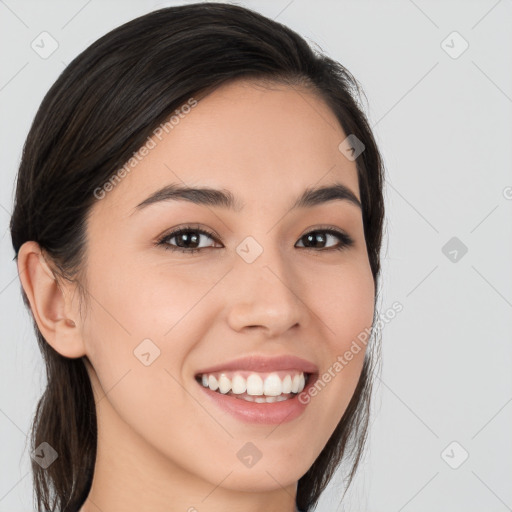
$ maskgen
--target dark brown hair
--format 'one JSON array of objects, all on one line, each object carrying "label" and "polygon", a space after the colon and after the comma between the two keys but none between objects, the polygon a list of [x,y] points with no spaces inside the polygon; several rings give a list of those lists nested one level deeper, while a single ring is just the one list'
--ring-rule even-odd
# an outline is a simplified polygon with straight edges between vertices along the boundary
[{"label": "dark brown hair", "polygon": [[[360,103],[361,89],[357,81],[341,64],[314,50],[294,31],[247,8],[223,3],[198,3],[158,10],[133,20],[111,31],[92,44],[69,64],[44,97],[27,137],[17,178],[15,203],[10,226],[15,259],[23,242],[35,240],[53,264],[58,277],[76,283],[85,296],[85,282],[80,278],[86,262],[86,219],[96,200],[94,193],[142,146],[153,130],[191,97],[198,97],[238,78],[255,79],[305,88],[321,97],[333,111],[345,133],[354,135],[365,144],[365,151],[356,159],[366,244],[377,295],[384,213],[383,194],[383,164],[371,130]],[[32,460],[32,467],[38,511],[77,511],[89,494],[95,465],[97,428],[95,404],[90,381],[82,358],[64,358],[45,341],[32,315],[36,335],[46,366],[47,384],[36,410],[31,431],[32,449],[46,441],[58,452],[58,459],[45,470]],[[364,449],[369,420],[369,411],[376,344],[368,347],[357,388],[343,417],[314,464],[299,480],[296,503],[301,510],[313,510],[337,467],[345,460],[352,462],[345,487],[350,485]],[[23,301],[30,311],[30,305],[22,287]]]}]

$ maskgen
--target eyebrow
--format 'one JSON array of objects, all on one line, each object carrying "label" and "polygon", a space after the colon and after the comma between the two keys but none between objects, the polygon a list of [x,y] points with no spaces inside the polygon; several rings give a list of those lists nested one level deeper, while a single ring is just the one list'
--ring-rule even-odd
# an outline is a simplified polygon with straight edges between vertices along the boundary
[{"label": "eyebrow", "polygon": [[[239,213],[244,207],[244,203],[235,197],[229,190],[206,187],[190,187],[177,184],[169,184],[153,193],[134,208],[136,212],[152,204],[164,201],[179,200],[188,201],[198,205],[220,207],[233,210]],[[360,201],[350,188],[340,183],[333,183],[335,184],[315,188],[313,187],[307,188],[296,200],[290,209],[306,208],[315,206],[335,200],[340,200],[349,202],[361,209],[363,208]]]}]

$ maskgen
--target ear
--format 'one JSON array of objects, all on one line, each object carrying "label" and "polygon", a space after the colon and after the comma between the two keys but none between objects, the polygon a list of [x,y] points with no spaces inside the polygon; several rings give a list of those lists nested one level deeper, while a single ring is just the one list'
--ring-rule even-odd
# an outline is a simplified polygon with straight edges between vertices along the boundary
[{"label": "ear", "polygon": [[30,304],[32,313],[40,331],[48,343],[61,355],[70,358],[77,358],[85,355],[85,345],[82,340],[78,314],[73,311],[73,305],[70,299],[73,295],[66,282],[61,286],[54,273],[49,266],[38,244],[32,240],[23,244],[18,253],[17,261],[19,277]]}]

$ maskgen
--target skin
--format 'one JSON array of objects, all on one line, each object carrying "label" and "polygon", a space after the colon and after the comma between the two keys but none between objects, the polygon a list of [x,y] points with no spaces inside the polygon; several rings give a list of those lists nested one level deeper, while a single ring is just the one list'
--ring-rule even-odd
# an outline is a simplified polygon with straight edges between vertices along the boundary
[{"label": "skin", "polygon": [[[92,489],[80,512],[152,511],[157,512],[293,511],[297,483],[320,453],[346,409],[362,369],[364,348],[312,399],[302,416],[278,426],[245,424],[211,404],[193,377],[200,369],[249,354],[270,355],[293,354],[316,363],[322,375],[348,349],[357,335],[372,324],[374,309],[374,285],[367,254],[360,208],[348,201],[334,200],[314,207],[289,211],[293,202],[307,187],[343,183],[360,199],[355,161],[348,160],[337,148],[346,136],[329,107],[310,91],[281,85],[270,88],[239,80],[221,88],[205,98],[182,119],[117,186],[93,206],[87,228],[86,288],[89,296],[86,314],[80,315],[78,294],[72,283],[53,279],[51,264],[34,241],[23,244],[18,257],[19,274],[41,333],[57,352],[71,358],[84,356],[95,394],[98,424],[98,450]],[[158,202],[133,214],[135,206],[156,190],[172,182],[228,189],[246,205],[238,212],[181,201]],[[201,252],[185,253],[154,245],[158,238],[190,222],[214,232],[219,242],[201,234]],[[303,247],[302,236],[325,224],[348,233],[355,243],[341,251],[333,250],[340,240],[330,235],[319,249]],[[263,247],[263,253],[250,265],[237,254],[236,247],[249,235]],[[160,356],[145,367],[132,351],[147,337],[160,349]],[[250,440],[263,454],[258,463],[248,469],[237,459],[237,452]]]}]

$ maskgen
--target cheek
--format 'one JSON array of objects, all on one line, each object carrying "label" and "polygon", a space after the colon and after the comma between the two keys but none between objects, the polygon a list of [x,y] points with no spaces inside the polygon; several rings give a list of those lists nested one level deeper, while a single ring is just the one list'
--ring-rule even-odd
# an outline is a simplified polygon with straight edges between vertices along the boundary
[{"label": "cheek", "polygon": [[222,278],[222,272],[210,272],[206,277],[182,268],[178,265],[165,264],[151,265],[136,261],[121,261],[115,266],[98,266],[91,288],[98,299],[95,304],[99,325],[122,338],[128,336],[132,346],[146,338],[154,339],[155,343],[164,345],[185,325],[198,325],[197,322],[190,322],[190,318],[196,315],[196,310],[201,309],[201,301],[212,286]]},{"label": "cheek", "polygon": [[[205,331],[215,320],[215,308],[207,295],[208,290],[220,279],[212,272],[204,279],[168,266],[157,268],[120,260],[116,266],[97,265],[90,273],[89,289],[93,297],[84,333],[88,355],[104,393],[108,392],[109,401],[121,417],[141,432],[148,428],[152,429],[150,418],[162,417],[168,420],[172,417],[171,405],[173,410],[187,410],[191,405],[179,383],[184,381],[183,368],[189,352],[205,337]],[[140,409],[146,409],[146,414],[140,415]]]},{"label": "cheek", "polygon": [[370,329],[373,321],[375,296],[373,276],[368,261],[360,259],[340,268],[339,272],[330,272],[325,277],[317,276],[317,282],[322,284],[321,288],[317,286],[317,296],[313,300],[312,304],[319,304],[321,309],[318,313],[324,322],[326,330],[326,342],[332,355],[342,353],[349,348],[353,340],[357,339],[358,335]]},{"label": "cheek", "polygon": [[94,369],[93,378],[97,378],[100,388],[98,415],[103,418],[113,437],[126,434],[126,424],[138,435],[125,442],[130,443],[147,443],[166,455],[170,460],[179,461],[191,471],[204,464],[201,453],[195,456],[199,439],[204,439],[205,431],[212,431],[210,442],[214,446],[221,432],[208,422],[208,418],[183,387],[182,366],[194,342],[203,336],[202,325],[195,321],[195,314],[205,322],[209,321],[200,305],[194,306],[211,285],[199,282],[192,286],[174,275],[171,283],[170,277],[144,275],[144,269],[124,265],[122,274],[117,269],[109,268],[95,275],[96,279],[90,285],[92,300],[84,334],[88,347],[88,355]]},{"label": "cheek", "polygon": [[321,368],[319,378],[309,397],[311,407],[317,409],[315,413],[324,418],[325,435],[330,435],[342,417],[354,393],[363,366],[367,345],[370,340],[374,311],[375,294],[373,277],[369,265],[362,261],[342,269],[334,278],[332,272],[330,279],[323,279],[323,301],[319,296],[313,299],[313,304],[320,304],[320,310],[316,312],[322,320],[324,336],[324,366]]}]

